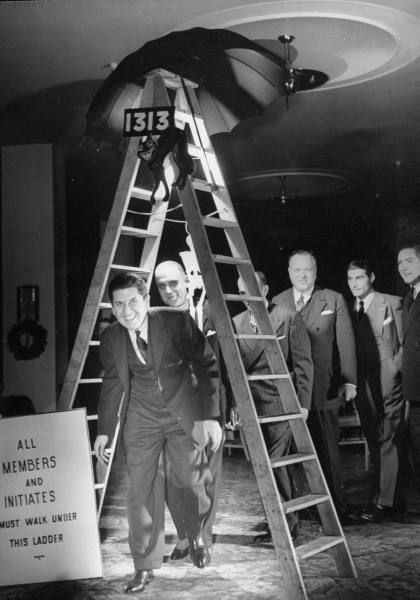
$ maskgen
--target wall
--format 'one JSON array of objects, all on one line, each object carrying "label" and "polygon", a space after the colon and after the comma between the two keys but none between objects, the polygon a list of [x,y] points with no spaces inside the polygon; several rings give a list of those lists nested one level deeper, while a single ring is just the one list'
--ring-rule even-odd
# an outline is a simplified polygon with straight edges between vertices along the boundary
[{"label": "wall", "polygon": [[[37,412],[46,412],[56,409],[57,388],[63,373],[63,363],[66,359],[65,262],[65,236],[63,228],[63,194],[58,194],[56,180],[62,180],[55,171],[57,166],[56,153],[51,145],[39,145],[3,147],[2,152],[2,288],[3,295],[2,342],[4,395],[26,395],[31,399]],[[17,360],[7,346],[7,334],[17,321],[17,304],[16,300],[17,286],[30,284],[39,285],[40,305],[39,322],[48,331],[48,341],[45,351],[37,358],[26,360]],[[60,331],[59,344],[56,348],[56,331]]]}]

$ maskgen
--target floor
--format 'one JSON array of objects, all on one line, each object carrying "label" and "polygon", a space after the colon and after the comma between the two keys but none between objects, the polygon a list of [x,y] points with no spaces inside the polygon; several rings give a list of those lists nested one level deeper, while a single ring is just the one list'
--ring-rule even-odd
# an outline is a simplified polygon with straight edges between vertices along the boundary
[{"label": "floor", "polygon": [[[235,450],[224,461],[223,483],[215,532],[216,536],[211,563],[205,570],[196,569],[189,560],[165,563],[144,593],[130,596],[156,600],[250,600],[289,600],[282,589],[272,545],[255,545],[252,540],[257,533],[264,516],[252,469],[240,450]],[[420,592],[420,497],[414,488],[408,492],[408,512],[403,518],[378,524],[346,527],[345,532],[358,573],[358,579],[338,579],[333,560],[325,553],[302,563],[302,571],[309,600],[418,600]],[[124,583],[133,571],[128,549],[124,501],[126,482],[123,466],[117,461],[114,466],[100,525],[102,541],[104,575],[102,579],[62,582],[0,588],[0,600],[116,600],[128,597],[122,592]],[[363,507],[368,491],[368,475],[365,471],[363,457],[357,446],[342,448],[345,483],[350,502],[357,507]],[[315,533],[318,526],[313,520],[302,520],[298,544],[306,541]],[[170,553],[175,541],[174,528],[167,514],[166,554]]]}]

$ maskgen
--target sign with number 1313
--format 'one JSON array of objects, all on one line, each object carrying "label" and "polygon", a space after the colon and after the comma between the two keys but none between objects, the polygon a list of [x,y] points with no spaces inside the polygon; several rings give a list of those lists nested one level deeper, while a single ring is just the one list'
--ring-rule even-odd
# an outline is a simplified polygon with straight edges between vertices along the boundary
[{"label": "sign with number 1313", "polygon": [[125,109],[124,114],[124,127],[123,134],[128,137],[141,136],[145,135],[149,133],[154,134],[161,134],[170,127],[174,127],[174,119],[175,107],[170,106],[158,107],[135,109]]}]

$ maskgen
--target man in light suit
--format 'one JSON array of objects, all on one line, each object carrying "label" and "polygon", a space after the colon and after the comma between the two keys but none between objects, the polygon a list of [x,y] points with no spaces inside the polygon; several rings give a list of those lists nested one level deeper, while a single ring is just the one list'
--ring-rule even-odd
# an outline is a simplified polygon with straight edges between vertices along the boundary
[{"label": "man in light suit", "polygon": [[345,499],[342,481],[339,448],[339,432],[338,413],[340,405],[343,401],[351,401],[356,395],[357,370],[355,344],[351,318],[345,301],[342,295],[332,290],[315,285],[317,272],[316,259],[310,251],[300,250],[293,253],[289,259],[289,276],[293,287],[275,296],[272,302],[287,305],[290,309],[300,312],[310,337],[312,359],[314,367],[314,380],[311,409],[308,420],[308,426],[342,525],[352,525],[362,520],[351,513]]},{"label": "man in light suit", "polygon": [[101,337],[100,354],[104,370],[98,412],[98,433],[94,446],[96,457],[103,462],[107,462],[107,447],[113,436],[119,419],[128,470],[129,487],[127,501],[127,512],[129,524],[129,543],[136,573],[124,589],[126,593],[142,592],[153,578],[153,569],[161,567],[164,547],[164,498],[163,479],[158,476],[159,458],[163,449],[171,462],[177,484],[183,489],[186,526],[190,543],[190,556],[197,567],[205,567],[210,557],[201,530],[203,520],[209,509],[204,494],[197,493],[206,476],[204,449],[209,441],[213,449],[217,449],[221,441],[221,430],[217,420],[219,414],[218,375],[214,353],[205,338],[187,313],[168,308],[149,309],[149,297],[145,282],[138,274],[120,273],[110,283],[108,291],[117,322],[106,329]]},{"label": "man in light suit", "polygon": [[408,426],[409,444],[413,465],[417,478],[417,484],[420,485],[420,244],[413,243],[401,248],[398,254],[398,270],[404,282],[410,286],[409,290],[403,301],[403,348],[402,363],[403,397],[409,408]]},{"label": "man in light suit", "polygon": [[[202,305],[190,306],[189,282],[187,274],[181,264],[175,261],[163,261],[156,266],[154,275],[156,286],[162,300],[166,305],[180,310],[189,311],[191,315],[195,317],[199,327],[203,332],[212,347],[220,368],[220,350],[212,323],[207,299]],[[181,560],[189,554],[189,540],[183,520],[182,497],[178,486],[173,484],[171,466],[166,460],[166,497],[169,510],[178,534],[178,539],[176,545],[171,554],[171,560]],[[220,486],[223,452],[223,442],[216,451],[208,452],[208,461],[210,476],[201,490],[206,493],[210,505],[210,509],[203,525],[203,535],[208,547],[212,547],[212,531],[216,514],[218,495]],[[223,383],[219,381],[221,419],[223,420],[225,405]]]},{"label": "man in light suit", "polygon": [[402,303],[400,297],[376,292],[373,287],[375,276],[367,260],[353,260],[348,267],[347,274],[349,287],[355,299],[352,312],[352,319],[355,333],[358,367],[358,392],[356,398],[356,404],[362,427],[368,443],[373,469],[373,477],[371,493],[372,505],[362,512],[360,516],[369,522],[378,523],[394,513],[396,501],[402,500],[398,497],[401,462],[401,438],[404,421],[404,407],[401,376],[402,356]]},{"label": "man in light suit", "polygon": [[[262,294],[266,300],[266,304],[274,331],[278,337],[284,358],[294,381],[299,402],[306,417],[310,408],[313,379],[313,370],[310,341],[304,324],[299,314],[287,306],[270,303],[267,299],[269,289],[265,275],[257,270],[256,276]],[[275,384],[269,380],[250,381],[250,387],[258,416],[276,416],[283,412],[278,390]],[[289,453],[293,439],[289,423],[268,423],[263,426],[263,433],[270,458],[276,460]],[[248,375],[257,375],[271,372],[264,350],[264,340],[241,339],[238,342],[244,366]],[[294,496],[295,485],[292,479],[292,473],[285,467],[274,469],[274,474],[280,494],[284,501],[291,500]],[[234,317],[233,321],[235,329],[238,334],[258,333],[252,311],[248,306],[248,309]],[[298,517],[296,513],[290,513],[288,519],[292,538],[295,539],[298,533]],[[271,535],[268,531],[255,539],[255,541],[267,542],[271,540]],[[244,295],[246,291],[243,281],[238,278],[238,291]]]}]

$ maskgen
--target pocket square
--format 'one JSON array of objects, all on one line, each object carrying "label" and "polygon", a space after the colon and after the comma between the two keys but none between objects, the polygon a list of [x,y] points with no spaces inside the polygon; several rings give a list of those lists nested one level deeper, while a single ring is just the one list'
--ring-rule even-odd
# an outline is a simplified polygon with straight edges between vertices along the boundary
[{"label": "pocket square", "polygon": [[334,311],[332,310],[327,309],[327,310],[322,311],[321,314],[323,316],[327,315],[334,314]]},{"label": "pocket square", "polygon": [[392,316],[387,317],[384,321],[383,324],[383,326],[384,326],[392,322],[393,321]]}]

